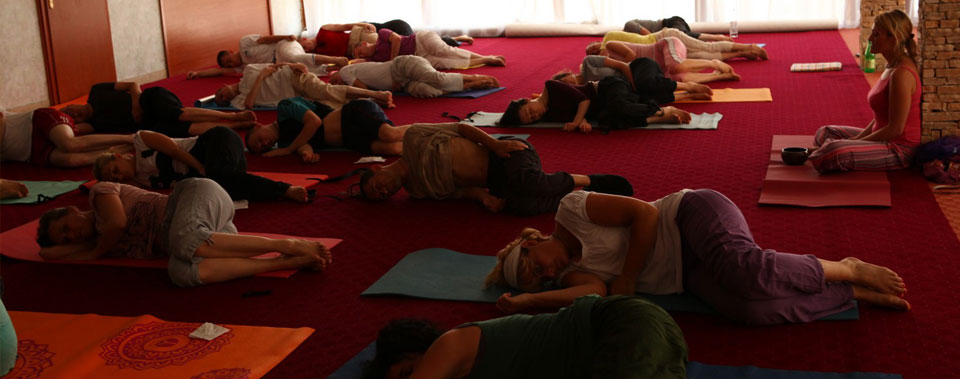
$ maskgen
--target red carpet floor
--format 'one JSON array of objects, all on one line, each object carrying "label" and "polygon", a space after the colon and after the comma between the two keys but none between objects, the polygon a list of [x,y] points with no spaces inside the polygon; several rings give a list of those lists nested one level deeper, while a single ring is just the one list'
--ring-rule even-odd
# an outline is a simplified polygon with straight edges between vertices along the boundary
[{"label": "red carpet floor", "polygon": [[[770,87],[775,101],[768,103],[685,104],[682,108],[696,112],[720,112],[725,115],[718,131],[628,131],[580,135],[551,130],[524,130],[541,153],[546,169],[583,173],[603,172],[625,175],[635,186],[638,198],[651,200],[681,188],[715,188],[740,205],[760,245],[786,252],[813,253],[828,260],[854,256],[895,269],[906,279],[913,311],[902,313],[862,305],[860,320],[763,327],[745,327],[711,316],[676,314],[690,347],[691,359],[706,363],[824,371],[877,371],[903,374],[907,378],[957,377],[955,353],[960,345],[958,286],[959,269],[954,260],[960,246],[922,177],[913,171],[891,173],[893,207],[889,209],[813,209],[757,206],[772,134],[811,134],[823,124],[865,125],[871,118],[865,99],[868,88],[837,31],[741,35],[740,42],[766,43],[771,60],[733,62],[743,81],[715,83],[714,87]],[[391,298],[360,298],[359,294],[408,252],[429,247],[444,247],[468,253],[493,254],[525,226],[551,228],[552,215],[527,218],[488,214],[475,203],[412,201],[404,193],[383,204],[321,198],[306,206],[288,203],[254,204],[236,214],[239,230],[344,238],[327,273],[300,273],[288,280],[253,278],[193,289],[174,289],[162,271],[4,261],[2,273],[8,287],[4,302],[10,310],[135,316],[146,313],[177,321],[316,328],[317,332],[269,374],[270,378],[317,377],[330,373],[369,343],[386,320],[398,317],[429,317],[448,327],[464,322],[500,316],[493,305]],[[478,68],[469,72],[495,74],[508,89],[477,100],[397,98],[397,109],[386,112],[397,123],[444,121],[442,111],[462,115],[474,110],[502,111],[508,100],[538,91],[547,77],[563,68],[575,68],[583,56],[583,45],[597,38],[478,39],[473,51],[506,55],[508,68]],[[251,170],[337,174],[353,168],[357,153],[327,153],[319,165],[303,165],[294,157],[270,159],[250,157]],[[6,230],[31,220],[53,206],[86,204],[86,196],[73,192],[41,206],[3,206],[1,230]],[[56,170],[4,164],[2,176],[15,179],[89,178],[88,170]],[[205,79],[187,82],[180,77],[158,82],[179,94],[186,104],[211,93],[224,79]],[[844,61],[844,71],[823,73],[789,73],[790,63]],[[318,186],[322,193],[337,193],[347,186],[343,183]],[[245,291],[272,289],[268,296],[240,298]],[[262,112],[261,121],[276,117]]]}]

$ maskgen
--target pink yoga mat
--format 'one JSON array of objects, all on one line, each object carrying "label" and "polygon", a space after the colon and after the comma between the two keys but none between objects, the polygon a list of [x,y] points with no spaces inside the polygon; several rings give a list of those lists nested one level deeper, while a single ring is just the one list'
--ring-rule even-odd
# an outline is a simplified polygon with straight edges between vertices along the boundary
[{"label": "pink yoga mat", "polygon": [[[36,242],[36,231],[40,220],[35,220],[28,223],[7,231],[0,234],[0,254],[12,258],[29,261],[55,263],[84,264],[130,267],[167,268],[167,259],[153,260],[143,260],[123,258],[108,258],[89,260],[45,260],[39,256],[40,247]],[[301,237],[278,234],[241,232],[240,234],[260,236],[272,238],[299,238],[323,243],[331,249],[340,243],[343,239],[308,237]],[[288,278],[294,274],[297,270],[281,270],[256,275],[263,277]],[[262,255],[255,258],[272,258],[281,254],[276,252]]]},{"label": "pink yoga mat", "polygon": [[855,171],[839,173],[820,174],[812,166],[810,162],[797,166],[786,165],[782,162],[780,151],[785,147],[813,147],[813,136],[783,135],[773,135],[769,166],[763,181],[759,203],[764,204],[790,205],[810,207],[853,206],[891,206],[890,185],[885,172]]}]

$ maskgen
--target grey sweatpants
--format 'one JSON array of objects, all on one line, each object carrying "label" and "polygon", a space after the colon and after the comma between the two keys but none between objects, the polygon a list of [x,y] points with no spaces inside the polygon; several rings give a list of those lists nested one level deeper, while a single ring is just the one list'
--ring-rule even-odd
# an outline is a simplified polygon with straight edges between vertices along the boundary
[{"label": "grey sweatpants", "polygon": [[169,254],[168,275],[175,285],[186,287],[198,286],[203,284],[199,277],[198,265],[204,259],[194,255],[198,247],[209,241],[213,233],[237,234],[237,230],[232,221],[235,209],[232,200],[225,190],[212,180],[204,178],[191,178],[178,182],[168,201],[161,236],[166,242],[166,250]]},{"label": "grey sweatpants", "polygon": [[463,90],[463,78],[461,74],[440,72],[435,69],[428,60],[420,56],[404,55],[393,59],[391,65],[391,74],[393,81],[407,92],[416,97],[435,97],[441,95],[445,92],[458,92]]}]

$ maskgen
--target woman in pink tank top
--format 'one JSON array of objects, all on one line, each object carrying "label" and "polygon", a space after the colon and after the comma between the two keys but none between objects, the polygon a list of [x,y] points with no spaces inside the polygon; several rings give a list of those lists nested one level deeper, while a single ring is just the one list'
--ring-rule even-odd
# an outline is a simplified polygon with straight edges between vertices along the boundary
[{"label": "woman in pink tank top", "polygon": [[818,148],[808,157],[819,172],[857,170],[871,170],[878,171],[907,168],[912,161],[914,149],[920,142],[921,128],[920,114],[921,84],[916,61],[917,45],[913,38],[913,26],[908,16],[900,10],[894,10],[880,15],[876,18],[873,30],[869,38],[873,51],[881,54],[889,61],[880,79],[868,94],[868,101],[875,117],[865,128],[831,125],[821,127],[816,133],[815,144]]}]

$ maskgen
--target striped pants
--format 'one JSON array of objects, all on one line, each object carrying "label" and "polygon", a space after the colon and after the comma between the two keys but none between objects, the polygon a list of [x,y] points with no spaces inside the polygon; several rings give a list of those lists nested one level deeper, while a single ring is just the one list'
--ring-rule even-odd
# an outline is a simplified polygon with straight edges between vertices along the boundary
[{"label": "striped pants", "polygon": [[912,147],[887,142],[848,140],[858,134],[864,129],[848,126],[828,125],[820,128],[816,133],[814,142],[818,149],[809,156],[812,165],[820,172],[859,170],[879,171],[908,168],[912,160],[913,152]]}]

